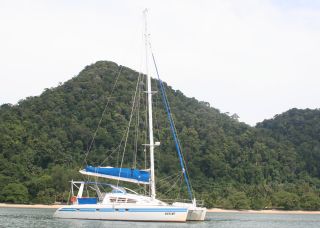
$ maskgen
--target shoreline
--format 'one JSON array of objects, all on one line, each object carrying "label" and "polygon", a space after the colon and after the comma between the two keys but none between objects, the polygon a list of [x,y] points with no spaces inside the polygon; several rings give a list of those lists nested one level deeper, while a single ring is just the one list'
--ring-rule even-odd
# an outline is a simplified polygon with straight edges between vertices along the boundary
[{"label": "shoreline", "polygon": [[0,203],[0,208],[20,208],[37,209],[56,209],[61,207],[65,205],[53,205],[37,204],[14,204]]},{"label": "shoreline", "polygon": [[276,209],[262,210],[239,210],[229,209],[231,210],[226,209],[214,208],[210,208],[212,209],[207,209],[207,212],[216,213],[233,213],[252,214],[319,214],[320,216],[320,211],[311,211],[295,210],[289,211],[291,210],[280,210]]},{"label": "shoreline", "polygon": [[[253,214],[319,214],[320,216],[320,211],[301,211],[303,210],[288,211],[272,209],[268,210],[231,210],[216,208],[210,208],[212,209],[207,209],[207,212],[212,213],[232,213]],[[37,209],[57,209],[64,206],[66,205],[53,205],[35,204],[31,205],[25,204],[12,204],[0,203],[0,208],[16,208]]]}]

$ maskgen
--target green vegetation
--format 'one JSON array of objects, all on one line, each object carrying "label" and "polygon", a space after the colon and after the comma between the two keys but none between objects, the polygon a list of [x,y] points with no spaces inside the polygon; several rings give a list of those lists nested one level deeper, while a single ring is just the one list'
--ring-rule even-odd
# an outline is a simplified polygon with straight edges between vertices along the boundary
[{"label": "green vegetation", "polygon": [[[47,89],[38,97],[29,97],[15,105],[5,104],[0,107],[0,201],[15,203],[41,203],[66,202],[69,195],[70,180],[83,178],[77,171],[86,164],[85,155],[91,146],[91,139],[97,127],[106,104],[109,102],[87,159],[88,164],[117,166],[123,151],[123,137],[130,118],[132,98],[137,83],[138,73],[127,68],[123,67],[116,87],[110,99],[111,92],[121,67],[114,63],[101,61],[87,67],[77,76],[55,88]],[[165,85],[175,122],[194,189],[198,198],[204,198],[207,207],[218,207],[242,209],[255,209],[272,208],[320,210],[320,110],[304,110],[292,109],[270,120],[266,120],[252,127],[238,121],[237,115],[229,116],[212,107],[208,103],[185,97],[181,92]],[[176,177],[179,172],[179,164],[164,110],[161,101],[161,97],[157,93],[154,105],[155,112],[156,140],[162,143],[156,150],[156,158],[158,197],[186,197],[186,189],[179,178],[177,182],[161,181],[162,178],[171,176]],[[125,167],[145,167],[145,159],[143,149],[145,131],[141,131],[137,138],[134,134],[135,128],[146,129],[144,108],[145,96],[141,95],[141,115],[134,114],[132,128],[129,135],[124,162]],[[141,90],[145,90],[145,85],[140,83]],[[154,91],[158,82],[154,81]],[[135,146],[135,137],[139,142]],[[136,146],[138,152],[134,154]]]},{"label": "green vegetation", "polygon": [[2,190],[2,196],[1,196],[3,201],[13,203],[26,203],[28,200],[28,191],[26,187],[22,184],[16,183],[9,183],[11,184],[7,184]]}]

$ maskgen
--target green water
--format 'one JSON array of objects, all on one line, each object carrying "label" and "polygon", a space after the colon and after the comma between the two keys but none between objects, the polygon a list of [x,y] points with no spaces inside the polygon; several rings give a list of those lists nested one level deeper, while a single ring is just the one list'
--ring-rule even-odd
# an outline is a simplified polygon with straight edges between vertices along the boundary
[{"label": "green water", "polygon": [[101,221],[79,220],[72,220],[54,219],[52,216],[55,210],[49,209],[31,209],[9,208],[0,208],[0,227],[26,227],[30,228],[35,227],[42,227],[46,228],[57,227],[61,228],[66,227],[96,228],[111,227],[128,227],[132,228],[137,227],[158,228],[179,227],[193,227],[191,228],[212,227],[227,228],[231,227],[242,228],[269,228],[273,227],[278,228],[295,228],[299,227],[308,228],[320,228],[320,215],[293,215],[257,214],[229,213],[207,213],[207,221],[201,222],[179,223],[178,224],[170,223],[157,223],[123,222]]}]

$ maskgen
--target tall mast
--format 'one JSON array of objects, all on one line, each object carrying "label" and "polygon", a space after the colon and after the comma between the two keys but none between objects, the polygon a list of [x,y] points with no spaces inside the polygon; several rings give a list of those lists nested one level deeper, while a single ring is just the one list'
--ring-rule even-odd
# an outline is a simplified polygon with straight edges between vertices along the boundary
[{"label": "tall mast", "polygon": [[143,11],[145,23],[145,45],[146,65],[147,86],[148,102],[148,111],[149,131],[149,138],[150,158],[150,182],[151,198],[155,199],[156,195],[155,186],[155,181],[154,162],[154,150],[155,144],[154,146],[153,126],[152,105],[152,93],[151,82],[151,78],[148,71],[148,53],[149,37],[147,25],[147,16],[148,10],[146,9]]}]

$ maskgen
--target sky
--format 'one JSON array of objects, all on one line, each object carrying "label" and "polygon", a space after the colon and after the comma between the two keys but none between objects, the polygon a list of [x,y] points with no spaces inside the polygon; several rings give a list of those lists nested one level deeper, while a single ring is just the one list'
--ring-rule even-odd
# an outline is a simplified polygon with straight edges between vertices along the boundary
[{"label": "sky", "polygon": [[148,21],[153,50],[157,60],[161,78],[174,88],[183,92],[186,96],[205,101],[222,112],[236,113],[240,116],[240,120],[253,126],[257,123],[293,108],[320,108],[320,1],[316,0],[144,0],[19,0],[0,0],[0,104],[9,103],[15,104],[26,97],[39,95],[47,88],[54,87],[78,74],[84,67],[100,60],[110,60],[138,71],[142,70],[143,42],[142,35],[143,27],[142,12],[146,7],[149,11]]}]

